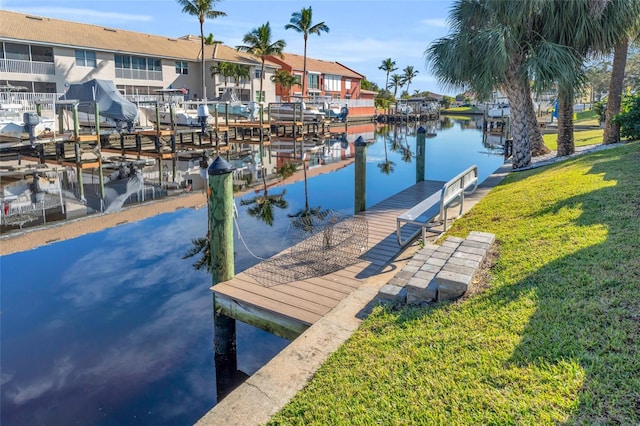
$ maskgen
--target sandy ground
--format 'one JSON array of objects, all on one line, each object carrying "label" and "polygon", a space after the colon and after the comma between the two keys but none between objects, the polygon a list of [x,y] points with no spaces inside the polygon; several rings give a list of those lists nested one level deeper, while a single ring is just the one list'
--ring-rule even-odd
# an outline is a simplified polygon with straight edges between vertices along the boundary
[{"label": "sandy ground", "polygon": [[[69,221],[58,222],[33,228],[29,228],[4,235],[0,238],[0,256],[28,250],[50,243],[75,238],[82,235],[95,232],[129,222],[134,222],[163,213],[170,212],[183,208],[206,208],[207,199],[203,192],[199,192],[180,195],[137,205],[115,212],[107,214],[96,214]],[[333,163],[320,167],[313,168],[307,171],[307,176],[311,177],[319,174],[331,172],[349,165],[355,159],[348,159],[340,162]],[[287,179],[285,183],[290,183],[303,180],[304,176],[302,171],[298,171],[294,175]],[[258,186],[245,191],[237,193],[236,196],[260,190],[262,186]],[[283,181],[273,181],[271,185],[277,185]]]}]

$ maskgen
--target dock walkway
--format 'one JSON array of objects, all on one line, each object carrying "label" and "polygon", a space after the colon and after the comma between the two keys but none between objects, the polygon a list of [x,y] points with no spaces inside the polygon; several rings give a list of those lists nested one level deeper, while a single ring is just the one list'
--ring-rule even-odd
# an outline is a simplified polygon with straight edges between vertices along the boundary
[{"label": "dock walkway", "polygon": [[[366,220],[368,228],[368,250],[360,257],[361,261],[329,274],[276,285],[265,285],[246,272],[239,273],[231,280],[217,284],[211,288],[215,296],[216,311],[225,315],[289,339],[296,337],[323,317],[356,289],[368,278],[382,270],[387,263],[400,253],[402,249],[398,244],[396,238],[396,217],[419,202],[441,189],[444,182],[436,181],[422,181],[355,215]],[[407,236],[418,228],[413,225],[406,225],[403,229]]]}]

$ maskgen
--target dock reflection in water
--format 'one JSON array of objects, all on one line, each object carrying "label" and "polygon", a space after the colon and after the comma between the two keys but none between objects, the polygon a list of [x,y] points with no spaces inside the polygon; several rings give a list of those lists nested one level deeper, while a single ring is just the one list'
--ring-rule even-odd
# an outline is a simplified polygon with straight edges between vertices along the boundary
[{"label": "dock reflection in water", "polygon": [[[211,278],[207,273],[192,268],[193,259],[181,259],[192,246],[192,240],[206,235],[207,209],[191,210],[185,209],[1,258],[2,308],[1,357],[2,361],[0,424],[77,424],[90,425],[163,424],[192,424],[216,403],[216,377],[213,359],[213,336]],[[455,126],[439,130],[437,137],[427,139],[425,179],[445,180],[471,163],[479,164],[481,181],[503,162],[499,150],[492,155],[482,145],[482,133]],[[415,158],[407,157],[405,150],[394,151],[388,138],[400,138],[402,145],[415,153],[415,132],[391,129],[386,136],[376,136],[376,142],[367,148],[367,206],[372,205],[415,183]],[[290,220],[288,216],[305,207],[304,182],[284,182],[289,208],[275,211],[271,227],[247,214],[248,206],[239,206],[238,224],[245,242],[252,252],[259,257],[268,257],[285,249]],[[352,214],[354,193],[353,164],[334,172],[308,179],[308,196],[310,205]],[[286,340],[237,322],[238,369],[249,376],[288,344]],[[235,235],[236,273],[257,262]],[[391,161],[395,164],[392,172],[382,174],[378,164]],[[351,143],[358,135],[348,135]]]}]

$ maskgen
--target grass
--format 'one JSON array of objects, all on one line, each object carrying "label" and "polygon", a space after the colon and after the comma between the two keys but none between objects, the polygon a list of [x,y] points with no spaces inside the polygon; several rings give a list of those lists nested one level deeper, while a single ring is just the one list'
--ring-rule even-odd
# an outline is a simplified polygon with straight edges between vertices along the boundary
[{"label": "grass", "polygon": [[[601,144],[603,141],[603,137],[604,129],[593,129],[591,130],[578,130],[574,131],[574,145],[577,147],[597,144]],[[543,139],[544,143],[549,149],[553,151],[557,150],[557,133],[548,133],[543,135]]]},{"label": "grass", "polygon": [[364,425],[377,424],[640,424],[640,186],[636,183],[640,162],[640,141],[528,171],[511,174],[451,228],[449,234],[464,237],[473,230],[495,233],[500,253],[490,273],[489,287],[477,295],[454,302],[395,310],[378,306],[357,331],[322,367],[304,388],[269,424],[325,425],[342,424]]},{"label": "grass", "polygon": [[447,113],[475,113],[482,112],[476,107],[452,107],[442,111],[442,113],[446,114]]}]

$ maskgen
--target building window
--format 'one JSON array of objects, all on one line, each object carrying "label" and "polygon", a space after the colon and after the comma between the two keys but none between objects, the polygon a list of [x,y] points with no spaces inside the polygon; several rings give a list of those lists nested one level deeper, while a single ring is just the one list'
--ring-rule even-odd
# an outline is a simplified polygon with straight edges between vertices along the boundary
[{"label": "building window", "polygon": [[324,78],[323,87],[324,91],[336,92],[340,92],[341,90],[341,78],[340,76],[332,75],[326,75]]},{"label": "building window", "polygon": [[6,59],[10,59],[28,61],[30,60],[29,45],[22,44],[5,43],[5,46],[4,50]]},{"label": "building window", "polygon": [[254,73],[255,78],[259,79],[263,77],[262,76],[261,69],[257,68]]},{"label": "building window", "polygon": [[301,74],[294,74],[295,82],[296,85],[301,86],[302,76]]},{"label": "building window", "polygon": [[175,64],[176,74],[182,74],[187,75],[188,73],[188,62],[184,61],[176,61]]},{"label": "building window", "polygon": [[255,101],[258,102],[264,102],[265,100],[265,91],[261,91],[263,92],[261,94],[260,91],[255,91]]},{"label": "building window", "polygon": [[120,55],[114,55],[115,68],[117,78],[149,80],[162,80],[162,62],[160,59],[134,56]]},{"label": "building window", "polygon": [[34,61],[52,63],[54,62],[53,53],[53,49],[50,47],[31,45],[31,60]]},{"label": "building window", "polygon": [[75,57],[77,66],[92,67],[96,67],[96,57],[95,52],[91,51],[83,50],[75,50]]},{"label": "building window", "polygon": [[320,76],[317,74],[309,74],[308,77],[308,89],[319,89],[319,80]]},{"label": "building window", "polygon": [[350,90],[351,88],[351,80],[349,79],[345,79],[345,88],[346,90]]}]

